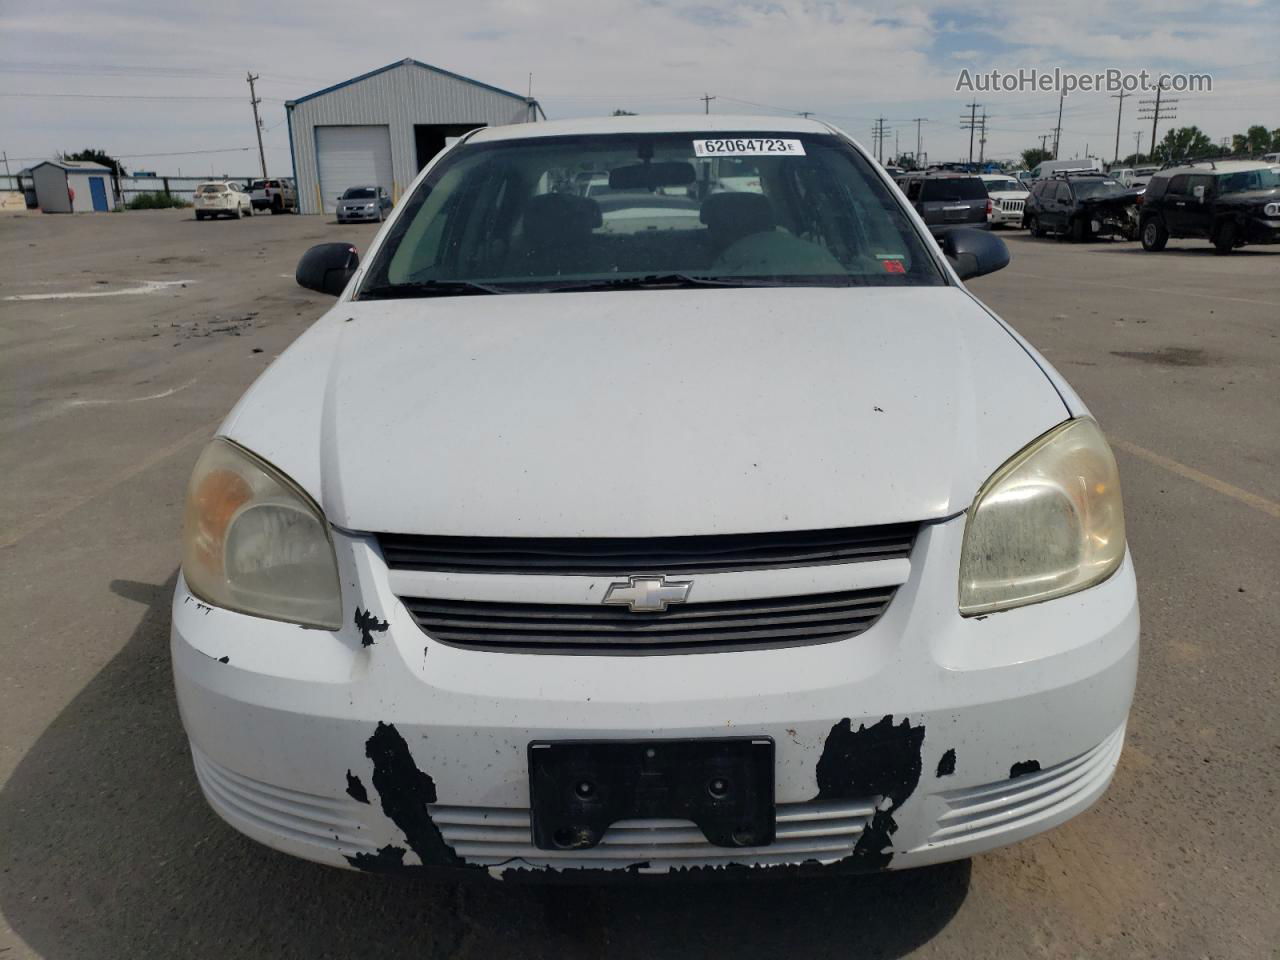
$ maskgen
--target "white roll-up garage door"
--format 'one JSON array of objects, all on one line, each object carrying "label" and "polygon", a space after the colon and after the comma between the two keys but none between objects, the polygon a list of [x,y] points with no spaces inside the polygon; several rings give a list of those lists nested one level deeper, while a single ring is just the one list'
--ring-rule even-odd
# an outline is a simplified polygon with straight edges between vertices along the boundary
[{"label": "white roll-up garage door", "polygon": [[361,125],[357,126],[317,126],[315,130],[321,198],[324,212],[329,213],[335,211],[337,197],[352,186],[381,185],[390,195],[393,187],[393,180],[389,128],[384,125]]}]

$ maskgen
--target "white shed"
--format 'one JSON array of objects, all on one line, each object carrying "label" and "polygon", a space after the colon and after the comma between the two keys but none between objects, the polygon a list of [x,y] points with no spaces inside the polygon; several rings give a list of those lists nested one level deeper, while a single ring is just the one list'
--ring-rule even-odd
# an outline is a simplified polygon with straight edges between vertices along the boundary
[{"label": "white shed", "polygon": [[351,186],[380,185],[396,200],[427,162],[451,139],[478,127],[535,121],[542,113],[535,100],[410,59],[406,59],[286,103],[291,148],[301,213],[333,212],[337,197]]},{"label": "white shed", "polygon": [[39,208],[45,213],[70,213],[107,212],[118,208],[119,202],[113,180],[113,171],[109,167],[90,161],[50,160],[35,165],[30,169]]}]

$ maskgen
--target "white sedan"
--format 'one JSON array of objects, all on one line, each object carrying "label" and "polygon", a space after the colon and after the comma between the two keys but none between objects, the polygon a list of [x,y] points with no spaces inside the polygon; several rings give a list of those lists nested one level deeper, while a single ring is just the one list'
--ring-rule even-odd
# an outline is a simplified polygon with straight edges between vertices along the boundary
[{"label": "white sedan", "polygon": [[224,180],[202,182],[196,186],[193,202],[196,220],[226,216],[238,219],[243,216],[247,217],[253,214],[252,199],[243,186],[236,181]]},{"label": "white sedan", "polygon": [[[319,862],[371,871],[604,872],[902,868],[971,856],[1062,824],[1101,797],[1119,761],[1137,672],[1139,613],[1115,462],[1097,422],[1057,371],[962,284],[1008,263],[1007,247],[988,231],[956,228],[936,243],[872,157],[838,130],[810,119],[694,116],[567,121],[478,129],[425,168],[361,261],[349,243],[312,247],[298,266],[299,283],[339,298],[247,391],[199,458],[191,480],[170,640],[178,702],[204,797],[230,825],[269,846]],[[669,218],[642,231],[611,231],[596,199],[554,189],[568,170],[607,170],[624,203],[689,188],[701,156],[742,158],[758,172],[760,192],[709,192],[694,215]]]}]

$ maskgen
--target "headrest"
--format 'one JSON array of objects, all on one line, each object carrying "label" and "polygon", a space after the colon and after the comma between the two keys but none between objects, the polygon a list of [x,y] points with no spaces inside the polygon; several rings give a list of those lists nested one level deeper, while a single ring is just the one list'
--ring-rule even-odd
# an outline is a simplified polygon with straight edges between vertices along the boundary
[{"label": "headrest", "polygon": [[703,200],[700,210],[700,219],[710,230],[744,235],[774,229],[776,222],[770,201],[763,194],[744,192],[723,192],[710,195]]},{"label": "headrest", "polygon": [[533,197],[526,206],[524,216],[525,234],[542,237],[587,234],[603,224],[603,217],[598,204],[592,199],[565,193],[550,193]]}]

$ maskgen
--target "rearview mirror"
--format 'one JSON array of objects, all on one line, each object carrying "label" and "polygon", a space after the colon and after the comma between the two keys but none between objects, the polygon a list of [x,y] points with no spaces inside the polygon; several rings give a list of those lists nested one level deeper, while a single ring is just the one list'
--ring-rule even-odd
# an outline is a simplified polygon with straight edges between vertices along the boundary
[{"label": "rearview mirror", "polygon": [[356,248],[346,243],[326,243],[312,246],[299,261],[295,275],[296,282],[302,287],[335,296],[340,295],[358,267],[359,259]]},{"label": "rearview mirror", "polygon": [[1007,266],[1010,261],[1010,254],[1003,240],[988,231],[969,228],[958,227],[947,231],[938,239],[941,248],[962,281],[994,272]]},{"label": "rearview mirror", "polygon": [[669,186],[686,186],[694,182],[696,177],[693,165],[687,162],[675,161],[630,165],[610,170],[609,185],[611,190],[648,190]]}]

